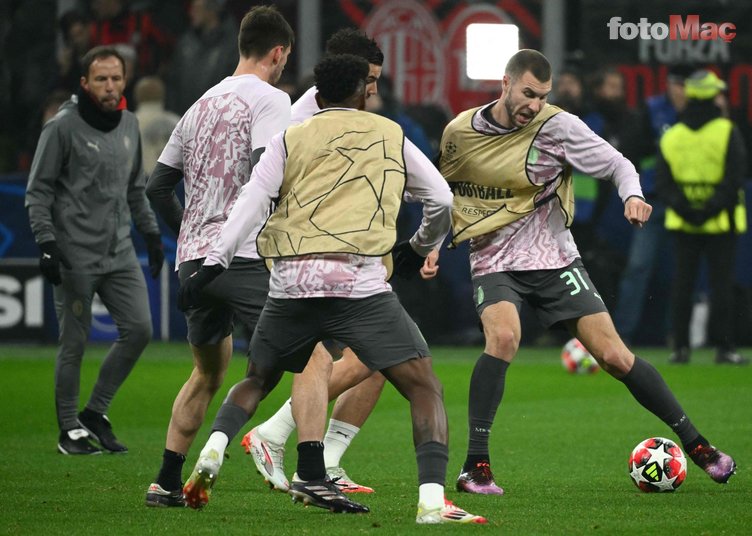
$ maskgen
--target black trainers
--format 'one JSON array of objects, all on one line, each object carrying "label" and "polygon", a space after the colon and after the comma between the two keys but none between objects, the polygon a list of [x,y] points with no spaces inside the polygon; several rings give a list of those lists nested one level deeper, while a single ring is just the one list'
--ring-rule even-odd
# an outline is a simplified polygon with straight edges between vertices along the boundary
[{"label": "black trainers", "polygon": [[310,505],[330,510],[335,513],[367,513],[370,511],[368,507],[350,500],[342,492],[337,486],[334,480],[327,478],[318,480],[304,481],[299,480],[297,474],[295,474],[290,484],[290,488],[288,492],[292,497],[293,502],[301,502],[306,506]]},{"label": "black trainers", "polygon": [[186,507],[186,503],[181,486],[179,490],[169,491],[165,490],[157,483],[152,483],[149,487],[146,496],[145,504],[149,507]]},{"label": "black trainers", "polygon": [[685,364],[689,363],[690,359],[690,352],[689,348],[684,347],[675,350],[670,356],[668,360],[670,364]]},{"label": "black trainers", "polygon": [[102,448],[112,453],[128,453],[128,448],[117,440],[112,430],[112,426],[106,415],[101,414],[86,410],[78,414],[78,418],[79,422],[86,431],[88,431],[92,438],[100,444]]},{"label": "black trainers", "polygon": [[750,363],[750,359],[746,357],[742,356],[738,353],[734,351],[720,351],[716,353],[715,360],[716,365],[717,364],[748,365]]},{"label": "black trainers", "polygon": [[61,431],[58,444],[58,451],[63,454],[68,455],[95,455],[100,454],[103,452],[90,442],[90,437],[88,432],[81,428],[77,428],[66,431]]}]

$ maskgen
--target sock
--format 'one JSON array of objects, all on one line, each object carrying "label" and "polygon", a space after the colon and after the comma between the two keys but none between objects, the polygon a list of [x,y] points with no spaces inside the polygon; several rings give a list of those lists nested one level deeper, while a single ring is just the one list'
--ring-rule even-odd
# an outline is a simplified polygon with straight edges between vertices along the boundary
[{"label": "sock", "polygon": [[632,369],[624,377],[620,379],[639,403],[665,423],[676,433],[685,449],[689,450],[686,445],[696,444],[700,435],[687,416],[671,391],[657,370],[649,363],[636,356]]},{"label": "sock", "polygon": [[687,443],[683,443],[683,448],[687,455],[691,454],[693,450],[699,446],[708,446],[710,443],[705,437],[700,434],[693,440]]},{"label": "sock", "polygon": [[419,503],[423,505],[426,509],[443,508],[444,506],[444,486],[436,483],[428,483],[419,485]]},{"label": "sock", "polygon": [[259,426],[259,431],[269,442],[284,446],[287,440],[292,433],[296,426],[292,413],[291,404],[291,399],[288,399],[273,416]]},{"label": "sock", "polygon": [[101,417],[104,415],[103,414],[92,410],[87,407],[85,407],[81,413],[81,417],[86,418],[92,419],[93,418]]},{"label": "sock", "polygon": [[223,431],[213,431],[210,436],[206,444],[200,454],[201,456],[206,455],[212,450],[216,450],[219,454],[220,465],[224,457],[225,451],[230,439],[228,437]]},{"label": "sock", "polygon": [[297,446],[298,455],[297,470],[297,476],[302,481],[318,480],[326,478],[326,471],[324,463],[324,446],[323,442],[317,441],[300,442]]},{"label": "sock", "polygon": [[212,428],[212,432],[218,431],[223,433],[227,438],[228,442],[232,440],[246,424],[250,418],[249,414],[241,407],[231,403],[225,402],[220,408],[214,421]]},{"label": "sock", "polygon": [[443,488],[446,476],[446,470],[448,462],[448,445],[433,441],[428,441],[417,446],[415,450],[416,454],[418,469],[418,481],[419,485],[432,483],[439,484]]},{"label": "sock", "polygon": [[330,419],[328,429],[324,439],[324,455],[325,467],[339,467],[341,458],[344,454],[349,446],[352,440],[359,432],[360,428],[345,422],[332,419]]},{"label": "sock", "polygon": [[469,437],[467,458],[465,464],[464,470],[468,470],[474,467],[478,461],[489,461],[489,437],[495,415],[503,397],[506,371],[509,366],[508,362],[483,353],[476,362],[470,381],[468,414],[469,422]]},{"label": "sock", "polygon": [[182,489],[183,484],[181,476],[184,463],[186,459],[185,455],[166,449],[163,451],[163,462],[155,482],[160,485],[164,490],[171,491]]}]

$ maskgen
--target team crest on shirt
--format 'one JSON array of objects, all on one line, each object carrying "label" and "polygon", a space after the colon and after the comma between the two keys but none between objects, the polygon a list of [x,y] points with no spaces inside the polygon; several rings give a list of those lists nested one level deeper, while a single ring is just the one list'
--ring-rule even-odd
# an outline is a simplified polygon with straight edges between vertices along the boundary
[{"label": "team crest on shirt", "polygon": [[530,151],[528,153],[527,163],[530,164],[534,164],[538,161],[540,154],[540,152],[535,147],[531,147]]},{"label": "team crest on shirt", "polygon": [[131,141],[130,137],[126,135],[125,137],[124,135],[124,146],[126,150],[130,150],[131,145]]}]

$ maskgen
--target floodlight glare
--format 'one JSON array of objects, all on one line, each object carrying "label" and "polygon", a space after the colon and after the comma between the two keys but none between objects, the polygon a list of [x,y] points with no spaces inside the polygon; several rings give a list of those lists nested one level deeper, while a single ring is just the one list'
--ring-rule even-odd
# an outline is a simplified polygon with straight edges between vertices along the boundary
[{"label": "floodlight glare", "polygon": [[519,28],[513,24],[495,24],[475,23],[467,25],[466,38],[466,70],[468,78],[478,80],[502,80],[506,64],[513,54],[519,50]]}]

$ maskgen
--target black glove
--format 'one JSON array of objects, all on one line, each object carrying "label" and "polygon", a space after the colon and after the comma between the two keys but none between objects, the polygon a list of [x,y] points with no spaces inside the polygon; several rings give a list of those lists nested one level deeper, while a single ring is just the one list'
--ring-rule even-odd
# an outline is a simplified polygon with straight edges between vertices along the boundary
[{"label": "black glove", "polygon": [[425,258],[419,255],[412,247],[408,241],[404,241],[397,244],[392,250],[393,262],[393,273],[406,279],[410,279],[417,275],[425,260]]},{"label": "black glove", "polygon": [[41,254],[39,263],[40,269],[43,275],[48,281],[54,285],[61,285],[60,263],[68,269],[72,269],[72,266],[64,254],[60,251],[55,240],[39,244]]},{"label": "black glove", "polygon": [[210,266],[203,266],[181,283],[177,293],[178,307],[181,311],[185,311],[190,308],[197,307],[201,302],[201,295],[203,289],[225,270],[219,265],[214,265]]},{"label": "black glove", "polygon": [[160,234],[150,234],[144,236],[147,248],[149,269],[152,278],[156,279],[162,269],[164,261],[164,256],[163,247]]}]

